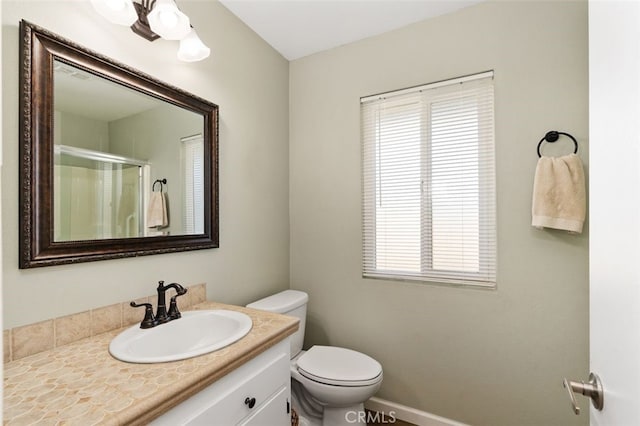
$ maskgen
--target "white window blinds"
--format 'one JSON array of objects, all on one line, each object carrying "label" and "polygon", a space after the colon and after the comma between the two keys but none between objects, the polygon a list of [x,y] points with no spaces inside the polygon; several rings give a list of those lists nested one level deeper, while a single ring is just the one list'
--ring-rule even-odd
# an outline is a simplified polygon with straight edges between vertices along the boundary
[{"label": "white window blinds", "polygon": [[401,279],[488,286],[494,286],[496,281],[496,236],[493,74],[490,72],[361,99],[361,114],[363,162],[363,277]]},{"label": "white window blinds", "polygon": [[183,229],[185,234],[204,234],[204,146],[202,134],[181,139],[182,144],[183,180],[184,184],[183,191]]}]

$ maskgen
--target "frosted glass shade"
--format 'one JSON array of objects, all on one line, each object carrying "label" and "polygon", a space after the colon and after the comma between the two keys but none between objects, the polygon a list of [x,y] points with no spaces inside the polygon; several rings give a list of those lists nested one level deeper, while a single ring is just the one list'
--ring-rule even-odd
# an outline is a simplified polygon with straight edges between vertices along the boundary
[{"label": "frosted glass shade", "polygon": [[130,26],[139,19],[135,9],[132,0],[91,0],[91,3],[98,13],[111,22],[120,25]]},{"label": "frosted glass shade", "polygon": [[147,17],[151,30],[166,40],[180,40],[187,36],[191,28],[189,18],[179,10],[173,0],[157,0],[153,8]]},{"label": "frosted glass shade", "polygon": [[193,62],[202,60],[206,58],[210,55],[210,50],[201,40],[196,34],[195,30],[191,29],[190,33],[180,41],[180,46],[177,55],[179,60],[187,62]]}]

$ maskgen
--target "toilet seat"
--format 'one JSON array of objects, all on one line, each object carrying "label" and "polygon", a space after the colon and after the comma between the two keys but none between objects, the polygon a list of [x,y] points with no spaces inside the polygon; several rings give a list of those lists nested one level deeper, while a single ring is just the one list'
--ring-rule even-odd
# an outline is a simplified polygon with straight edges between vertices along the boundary
[{"label": "toilet seat", "polygon": [[382,367],[376,360],[359,352],[344,348],[328,346],[314,346],[297,359],[297,369],[301,375],[316,382],[329,385],[349,387],[368,386],[378,383],[382,380]]}]

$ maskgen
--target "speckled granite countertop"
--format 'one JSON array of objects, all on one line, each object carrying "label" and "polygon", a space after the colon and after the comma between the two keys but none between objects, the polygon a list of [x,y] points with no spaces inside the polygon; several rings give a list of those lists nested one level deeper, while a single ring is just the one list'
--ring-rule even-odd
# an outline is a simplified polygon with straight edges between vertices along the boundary
[{"label": "speckled granite countertop", "polygon": [[247,313],[253,319],[253,327],[249,334],[234,344],[212,353],[180,361],[155,364],[135,364],[122,362],[112,357],[108,351],[109,342],[125,328],[116,330],[7,363],[4,368],[4,407],[3,424],[8,425],[131,425],[144,424],[191,396],[296,331],[298,326],[297,318],[212,302],[205,302],[192,309],[228,309]]}]

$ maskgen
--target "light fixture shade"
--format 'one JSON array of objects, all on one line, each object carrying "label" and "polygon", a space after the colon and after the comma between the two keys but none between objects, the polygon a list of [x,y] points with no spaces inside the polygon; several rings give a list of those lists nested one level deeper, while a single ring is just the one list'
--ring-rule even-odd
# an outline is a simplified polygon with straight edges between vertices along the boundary
[{"label": "light fixture shade", "polygon": [[194,29],[191,29],[190,33],[180,41],[180,44],[177,56],[179,60],[187,62],[193,62],[202,60],[206,58],[210,55],[210,50],[201,40],[197,35]]},{"label": "light fixture shade", "polygon": [[91,3],[98,13],[111,22],[120,25],[130,26],[139,19],[135,9],[132,0],[91,0]]},{"label": "light fixture shade", "polygon": [[173,0],[156,0],[155,5],[147,17],[151,30],[166,40],[180,40],[189,34],[190,29],[190,21],[188,17],[178,9]]}]

